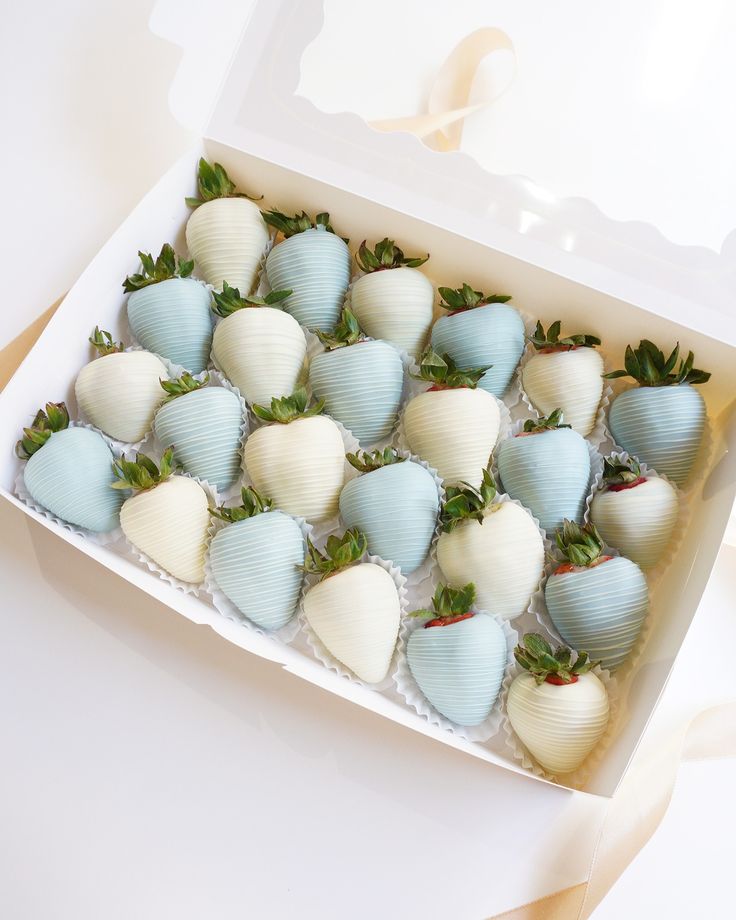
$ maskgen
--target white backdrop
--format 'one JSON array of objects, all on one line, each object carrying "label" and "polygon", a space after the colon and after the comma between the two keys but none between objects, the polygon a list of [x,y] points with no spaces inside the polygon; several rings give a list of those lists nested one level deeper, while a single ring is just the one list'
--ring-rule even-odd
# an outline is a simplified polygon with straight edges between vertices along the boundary
[{"label": "white backdrop", "polygon": [[[407,917],[480,919],[583,879],[601,802],[499,772],[395,727],[251,658],[143,596],[2,504],[0,511],[3,640],[0,662],[3,737],[0,862],[3,914],[14,920],[189,917]],[[554,23],[542,2],[434,4],[430,23],[426,3],[376,0],[363,18],[364,3],[328,0],[326,30],[305,56],[301,91],[329,111],[350,106],[367,116],[402,115],[420,109],[432,69],[461,35],[481,25],[500,25],[513,35],[522,76],[497,106],[468,123],[465,147],[495,170],[526,173],[564,194],[588,194],[616,217],[658,219],[674,239],[717,246],[736,214],[727,119],[716,119],[688,84],[710,67],[704,57],[680,56],[676,75],[651,64],[653,94],[679,88],[661,125],[638,113],[630,130],[622,130],[622,88],[635,65],[646,70],[641,37],[648,28],[650,57],[661,47],[665,58],[706,31],[725,42],[726,21],[714,20],[718,4],[670,4],[674,17],[662,20],[663,3],[651,3],[644,21],[633,21],[633,2],[602,21],[587,13],[585,34],[577,25],[582,3],[557,4]],[[71,0],[60,6],[44,0],[32,7],[5,4],[0,63],[6,143],[2,146],[4,286],[0,341],[7,342],[69,286],[110,231],[192,138],[166,109],[179,52],[147,31],[151,2],[132,0],[123,5]],[[730,896],[730,860],[720,831],[735,816],[728,765],[686,766],[672,806],[659,832],[597,912],[596,917],[645,916],[654,906],[676,918],[718,911]],[[703,705],[732,697],[727,653],[736,639],[733,605],[736,551],[725,549],[648,739],[648,745]],[[222,30],[223,48],[247,5],[217,0],[196,23]],[[609,53],[569,57],[595,31]],[[174,3],[183,19],[200,4]],[[671,143],[681,122],[683,143]]]}]

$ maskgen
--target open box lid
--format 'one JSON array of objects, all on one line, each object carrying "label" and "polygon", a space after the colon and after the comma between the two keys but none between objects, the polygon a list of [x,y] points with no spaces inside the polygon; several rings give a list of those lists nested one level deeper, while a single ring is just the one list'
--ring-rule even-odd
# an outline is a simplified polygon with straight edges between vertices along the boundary
[{"label": "open box lid", "polygon": [[[257,0],[246,10],[220,0],[230,17],[221,21],[221,32],[203,48],[200,29],[182,30],[182,19],[173,16],[170,2],[160,2],[151,21],[153,30],[189,48],[171,97],[172,108],[180,118],[185,111],[203,112],[211,97],[228,45],[240,25],[242,29],[228,70],[220,82],[204,133],[206,137],[382,204],[647,309],[673,321],[734,345],[736,336],[727,323],[736,290],[736,234],[730,234],[720,254],[709,248],[672,244],[651,224],[609,219],[593,202],[578,198],[560,198],[523,177],[494,175],[484,170],[471,156],[461,152],[439,153],[405,132],[381,133],[353,113],[327,114],[297,93],[303,54],[323,28],[323,0]],[[209,66],[209,80],[201,78]]]}]

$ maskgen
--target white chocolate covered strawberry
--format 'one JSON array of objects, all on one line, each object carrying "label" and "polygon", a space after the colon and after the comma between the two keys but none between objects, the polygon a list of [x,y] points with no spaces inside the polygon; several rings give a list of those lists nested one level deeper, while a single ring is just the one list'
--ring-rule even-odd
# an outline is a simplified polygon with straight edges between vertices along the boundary
[{"label": "white chocolate covered strawberry", "polygon": [[110,333],[96,327],[89,341],[97,351],[99,356],[80,370],[75,383],[75,393],[79,409],[90,422],[113,439],[130,443],[139,441],[150,431],[155,413],[166,396],[160,382],[169,378],[166,366],[155,354],[141,350],[126,352],[121,342],[114,342]]},{"label": "white chocolate covered strawberry", "polygon": [[324,555],[309,542],[305,565],[306,571],[322,579],[307,592],[304,601],[304,614],[309,624],[327,650],[359,678],[369,683],[378,683],[386,678],[396,643],[400,620],[400,601],[395,582],[385,569],[375,563],[358,561],[365,555],[367,544],[365,536],[356,530],[349,530],[341,537],[329,536]]},{"label": "white chocolate covered strawberry", "polygon": [[138,453],[133,461],[123,457],[115,461],[114,469],[117,479],[113,487],[137,492],[124,502],[120,512],[120,524],[125,535],[132,544],[175,578],[191,584],[200,584],[204,578],[204,562],[210,518],[207,494],[197,482],[189,477],[173,474],[173,447],[164,452],[159,465],[142,453]]},{"label": "white chocolate covered strawberry", "polygon": [[221,318],[214,330],[212,353],[215,362],[225,375],[239,390],[248,403],[268,404],[271,399],[287,396],[296,389],[306,361],[306,342],[303,331],[295,319],[281,309],[281,305],[291,292],[287,290],[271,292],[263,298],[255,296],[242,296],[239,290],[225,283],[222,293],[213,293],[213,311]]},{"label": "white chocolate covered strawberry", "polygon": [[428,278],[417,270],[429,257],[420,258],[406,257],[401,249],[391,240],[384,238],[372,251],[363,241],[356,256],[358,267],[365,273],[354,282],[351,293],[351,307],[361,327],[369,336],[390,342],[414,357],[419,357],[426,343],[433,318],[434,290]]},{"label": "white chocolate covered strawberry", "polygon": [[540,415],[548,416],[557,408],[561,409],[566,423],[583,436],[587,436],[593,429],[601,400],[603,387],[603,361],[596,347],[601,344],[600,339],[592,335],[578,334],[560,338],[561,322],[558,320],[550,325],[546,334],[540,321],[529,341],[537,352],[522,369],[522,384],[527,396]]},{"label": "white chocolate covered strawberry", "polygon": [[258,206],[244,193],[239,192],[223,167],[217,163],[212,165],[202,158],[198,165],[198,198],[186,198],[187,205],[195,209],[186,225],[186,243],[202,277],[217,290],[222,290],[225,281],[248,295],[253,287],[257,270],[269,240],[269,233]]},{"label": "white chocolate covered strawberry", "polygon": [[524,612],[543,574],[544,560],[544,546],[541,533],[527,510],[512,502],[494,502],[496,488],[489,471],[484,469],[482,482],[478,490],[466,484],[448,486],[440,518],[442,531],[437,543],[437,559],[440,569],[450,585],[460,587],[469,582],[474,583],[479,607],[505,618],[513,618]]},{"label": "white chocolate covered strawberry", "polygon": [[605,685],[590,670],[595,663],[589,661],[586,652],[579,652],[575,658],[570,648],[560,647],[554,651],[543,636],[532,633],[524,636],[521,644],[515,650],[515,658],[523,671],[511,683],[507,700],[507,712],[512,728],[523,744],[543,768],[553,775],[565,775],[576,770],[599,742],[607,727],[609,716],[609,701]]},{"label": "white chocolate covered strawberry", "polygon": [[462,481],[477,487],[497,441],[500,425],[500,412],[496,398],[484,390],[477,388],[478,381],[487,368],[457,368],[448,355],[440,356],[430,348],[423,356],[417,377],[431,383],[429,389],[412,398],[405,408],[403,420],[406,439],[411,451],[429,463],[446,483]]},{"label": "white chocolate covered strawberry", "polygon": [[337,513],[339,496],[344,482],[345,464],[344,445],[340,431],[331,419],[321,414],[323,402],[307,408],[308,396],[302,386],[292,396],[272,400],[270,408],[254,405],[253,410],[257,417],[269,424],[255,430],[247,439],[244,450],[244,464],[257,490],[270,496],[277,508],[312,522],[324,521]]}]

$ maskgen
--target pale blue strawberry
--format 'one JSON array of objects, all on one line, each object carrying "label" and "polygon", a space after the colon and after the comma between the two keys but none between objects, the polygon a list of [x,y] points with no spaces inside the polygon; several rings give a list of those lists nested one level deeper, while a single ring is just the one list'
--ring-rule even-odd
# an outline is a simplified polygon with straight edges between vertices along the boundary
[{"label": "pale blue strawberry", "polygon": [[624,391],[615,398],[609,410],[609,426],[615,442],[629,453],[681,486],[688,479],[702,440],[706,417],[705,402],[693,386],[709,381],[710,373],[693,368],[694,356],[690,351],[687,358],[679,361],[679,342],[668,358],[650,341],[642,340],[637,349],[627,346],[625,356],[625,368],[605,375],[610,378],[632,376],[640,387]]},{"label": "pale blue strawberry", "polygon": [[600,660],[604,668],[613,670],[622,664],[635,644],[649,609],[647,582],[640,568],[632,561],[622,556],[605,555],[603,542],[593,523],[581,526],[566,520],[556,535],[556,542],[564,561],[548,579],[545,588],[545,599],[550,617],[564,641],[577,650],[585,650],[594,660]]},{"label": "pale blue strawberry", "polygon": [[526,421],[522,432],[503,441],[498,448],[497,463],[503,491],[519,501],[539,520],[541,528],[549,533],[561,526],[564,518],[582,522],[590,478],[590,455],[587,443],[581,435],[562,423],[562,413],[558,409],[548,417]]},{"label": "pale blue strawberry", "polygon": [[461,726],[476,726],[488,717],[498,697],[507,661],[506,639],[502,627],[488,614],[471,610],[475,596],[474,586],[469,584],[461,589],[453,589],[443,585],[438,586],[433,599],[433,609],[416,611],[411,615],[429,618],[427,622],[409,634],[406,652],[409,668],[418,686],[431,705],[449,720]]},{"label": "pale blue strawberry", "polygon": [[340,514],[348,527],[360,530],[367,538],[369,552],[395,564],[407,575],[415,571],[427,557],[435,529],[439,510],[439,498],[435,480],[425,467],[400,457],[394,449],[387,448],[382,452],[349,454],[347,460],[363,475],[348,482],[342,490],[339,501]]},{"label": "pale blue strawberry", "polygon": [[209,363],[213,332],[213,322],[210,308],[211,297],[205,285],[190,277],[194,263],[179,261],[170,245],[165,243],[156,261],[150,254],[139,252],[143,272],[127,277],[123,285],[124,290],[130,294],[127,305],[128,320],[132,331],[138,341],[145,349],[163,357],[193,374],[201,373]]},{"label": "pale blue strawberry", "polygon": [[437,319],[432,329],[431,345],[439,354],[447,354],[461,367],[489,367],[477,386],[500,398],[504,395],[523,352],[525,341],[524,323],[518,311],[507,303],[511,298],[506,295],[486,295],[465,283],[457,290],[443,286],[438,289],[442,299],[439,305],[450,313]]},{"label": "pale blue strawberry", "polygon": [[335,234],[329,222],[329,213],[319,213],[313,221],[305,212],[292,218],[274,210],[263,213],[263,220],[284,235],[285,239],[273,247],[266,260],[266,274],[272,290],[291,290],[292,294],[281,305],[302,325],[313,330],[332,330],[338,320],[350,279],[350,255],[346,241]]},{"label": "pale blue strawberry", "polygon": [[18,455],[27,461],[23,474],[25,486],[35,502],[65,522],[90,531],[103,533],[114,530],[119,524],[119,510],[126,496],[111,487],[116,478],[113,471],[114,457],[108,445],[99,433],[83,427],[69,427],[69,417],[65,404],[47,403],[45,410],[39,410],[31,427],[24,429],[24,435],[15,448]]},{"label": "pale blue strawberry", "polygon": [[306,545],[301,529],[293,518],[279,510],[269,510],[271,502],[249,487],[242,490],[242,505],[237,507],[221,507],[213,514],[229,523],[212,538],[209,551],[212,575],[218,587],[244,616],[263,629],[278,630],[290,622],[296,613],[302,584]]},{"label": "pale blue strawberry", "polygon": [[327,350],[313,358],[309,370],[310,385],[318,398],[324,400],[327,413],[351,431],[361,444],[369,445],[390,436],[397,420],[404,384],[403,362],[396,348],[385,341],[364,341],[355,315],[346,307],[333,333],[317,332]]},{"label": "pale blue strawberry", "polygon": [[154,421],[154,431],[161,445],[173,445],[176,460],[186,472],[215,486],[220,492],[229,489],[239,478],[242,458],[241,449],[243,414],[241,402],[234,392],[223,387],[208,386],[209,374],[200,381],[185,372],[178,380],[162,380],[160,384],[169,396],[156,414]]}]

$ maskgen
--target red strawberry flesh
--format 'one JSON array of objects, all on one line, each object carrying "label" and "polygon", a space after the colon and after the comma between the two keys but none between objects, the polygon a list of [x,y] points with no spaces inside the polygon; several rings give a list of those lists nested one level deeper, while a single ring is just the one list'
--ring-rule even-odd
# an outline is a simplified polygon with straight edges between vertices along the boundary
[{"label": "red strawberry flesh", "polygon": [[545,678],[545,682],[549,683],[556,686],[565,686],[563,685],[574,683],[578,681],[578,675],[573,674],[569,675],[569,679],[565,680],[556,674],[548,674]]},{"label": "red strawberry flesh", "polygon": [[640,476],[632,482],[609,485],[606,490],[612,492],[618,492],[631,489],[647,481],[645,477]]},{"label": "red strawberry flesh", "polygon": [[600,556],[600,557],[588,566],[578,566],[569,562],[563,563],[556,568],[553,574],[556,575],[560,575],[572,572],[584,571],[591,568],[594,568],[603,563],[613,558],[612,556],[608,555]]},{"label": "red strawberry flesh", "polygon": [[440,617],[430,620],[425,624],[424,628],[438,627],[447,626],[473,617],[475,614],[470,612],[449,617]]}]

